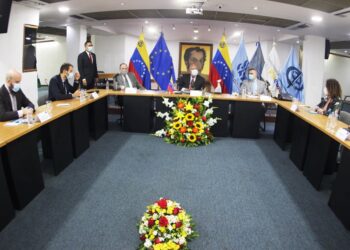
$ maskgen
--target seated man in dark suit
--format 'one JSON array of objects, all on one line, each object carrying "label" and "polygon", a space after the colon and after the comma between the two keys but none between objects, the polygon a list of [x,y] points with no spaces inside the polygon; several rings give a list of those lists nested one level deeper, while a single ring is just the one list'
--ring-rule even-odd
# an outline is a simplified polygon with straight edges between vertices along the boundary
[{"label": "seated man in dark suit", "polygon": [[6,83],[1,87],[0,92],[0,121],[5,121],[14,120],[25,116],[29,113],[32,113],[34,109],[34,105],[29,101],[20,88],[21,74],[14,70],[10,70],[6,75]]},{"label": "seated man in dark suit", "polygon": [[57,75],[51,78],[49,85],[49,100],[53,101],[60,100],[70,99],[81,96],[80,95],[79,84],[80,84],[79,79],[80,81],[80,75],[77,71],[74,75],[73,71],[73,67],[72,64],[66,63],[64,63],[60,68],[60,74]]},{"label": "seated man in dark suit", "polygon": [[184,74],[178,78],[178,90],[202,90],[205,86],[205,79],[197,73],[199,73],[199,72],[195,64],[191,64],[189,69],[191,73],[189,74]]},{"label": "seated man in dark suit", "polygon": [[120,72],[115,78],[115,84],[114,88],[117,89],[125,89],[126,87],[133,88],[141,89],[145,89],[139,82],[136,77],[134,73],[128,71],[128,65],[125,63],[121,63],[120,66]]}]

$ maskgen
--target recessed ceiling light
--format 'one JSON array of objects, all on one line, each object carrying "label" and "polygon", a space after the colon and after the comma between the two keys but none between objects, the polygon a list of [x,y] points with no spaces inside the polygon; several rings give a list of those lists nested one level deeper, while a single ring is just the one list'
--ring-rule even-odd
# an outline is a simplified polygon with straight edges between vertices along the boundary
[{"label": "recessed ceiling light", "polygon": [[147,20],[145,20],[144,23],[147,24],[150,22]]},{"label": "recessed ceiling light", "polygon": [[70,9],[69,8],[65,6],[62,6],[58,8],[59,12],[64,13],[66,13],[70,11]]},{"label": "recessed ceiling light", "polygon": [[156,27],[152,26],[151,25],[148,29],[148,32],[153,34],[157,32],[157,31]]},{"label": "recessed ceiling light", "polygon": [[106,24],[108,23],[103,23],[104,26],[108,25]]},{"label": "recessed ceiling light", "polygon": [[242,31],[241,33],[241,31],[236,31],[235,33],[234,31],[233,37],[237,37],[241,36]]},{"label": "recessed ceiling light", "polygon": [[254,10],[258,10],[258,6],[254,6],[253,8]]},{"label": "recessed ceiling light", "polygon": [[277,32],[280,32],[280,29],[277,29]]},{"label": "recessed ceiling light", "polygon": [[311,19],[312,21],[318,23],[323,21],[323,18],[320,16],[315,16],[317,15],[311,17]]},{"label": "recessed ceiling light", "polygon": [[193,24],[193,21],[190,21],[190,24]]},{"label": "recessed ceiling light", "polygon": [[347,49],[346,51],[345,49],[344,53],[348,53]]},{"label": "recessed ceiling light", "polygon": [[122,7],[123,6],[126,4],[123,2],[120,3]]},{"label": "recessed ceiling light", "polygon": [[172,30],[176,30],[176,29],[175,25],[172,25]]},{"label": "recessed ceiling light", "polygon": [[298,44],[301,42],[298,40],[295,42]]},{"label": "recessed ceiling light", "polygon": [[211,30],[211,26],[209,24],[208,31],[209,33]]},{"label": "recessed ceiling light", "polygon": [[198,28],[196,28],[192,31],[195,33],[199,33],[199,32]]},{"label": "recessed ceiling light", "polygon": [[195,36],[194,38],[193,36],[193,40],[197,40],[199,38]]}]

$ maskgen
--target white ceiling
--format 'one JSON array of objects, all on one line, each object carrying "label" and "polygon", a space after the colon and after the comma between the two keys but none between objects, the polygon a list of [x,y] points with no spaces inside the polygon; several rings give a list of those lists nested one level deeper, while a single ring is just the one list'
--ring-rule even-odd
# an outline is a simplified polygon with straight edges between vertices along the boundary
[{"label": "white ceiling", "polygon": [[[203,7],[204,10],[213,10],[267,16],[293,20],[312,25],[311,27],[302,30],[294,31],[287,29],[279,29],[275,27],[238,23],[204,20],[194,20],[192,25],[188,19],[156,19],[148,20],[149,24],[145,25],[145,19],[132,19],[97,21],[80,21],[69,17],[69,15],[93,12],[119,10],[142,9],[184,9],[188,5],[189,0],[102,0],[98,1],[94,0],[72,0],[59,3],[51,4],[42,7],[40,11],[40,18],[42,26],[62,27],[66,25],[79,23],[87,25],[91,34],[100,34],[107,35],[120,34],[139,35],[143,26],[146,38],[151,39],[156,39],[159,34],[158,32],[162,29],[165,35],[168,40],[192,40],[195,34],[193,32],[194,26],[199,28],[198,41],[217,42],[225,29],[230,42],[238,41],[240,39],[231,37],[235,31],[243,31],[246,41],[267,40],[271,40],[275,39],[276,41],[301,38],[306,35],[317,35],[326,37],[333,41],[350,40],[350,15],[343,17],[302,7],[285,4],[263,0],[223,0],[219,1],[213,0],[208,0]],[[316,24],[312,23],[310,19],[314,15],[318,15],[323,17],[323,22]],[[65,14],[58,13],[59,6],[66,6],[70,8],[70,12]],[[156,27],[156,33],[149,32],[149,27]],[[207,32],[210,24],[212,32]],[[174,24],[177,30],[171,29]],[[259,10],[253,10],[256,5]],[[221,10],[217,7],[222,6]]]}]

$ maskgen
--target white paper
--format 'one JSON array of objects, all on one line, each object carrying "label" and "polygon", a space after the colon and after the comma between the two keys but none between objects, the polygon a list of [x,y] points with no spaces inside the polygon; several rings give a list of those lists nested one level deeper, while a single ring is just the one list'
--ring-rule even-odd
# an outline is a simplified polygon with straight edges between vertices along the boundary
[{"label": "white paper", "polygon": [[200,90],[191,90],[190,92],[190,96],[196,97],[201,96],[202,96],[202,91]]},{"label": "white paper", "polygon": [[336,137],[343,141],[345,141],[349,135],[350,134],[346,129],[342,128],[338,129],[336,133]]},{"label": "white paper", "polygon": [[60,103],[55,106],[57,107],[66,107],[71,105],[68,103]]},{"label": "white paper", "polygon": [[290,109],[293,111],[297,111],[298,109],[298,105],[294,104],[293,103]]},{"label": "white paper", "polygon": [[260,98],[261,101],[270,101],[273,99],[269,96],[265,95],[261,95]]},{"label": "white paper", "polygon": [[45,112],[40,112],[42,113],[37,114],[37,116],[40,122],[42,123],[50,119],[51,117],[49,113]]},{"label": "white paper", "polygon": [[92,99],[96,99],[100,96],[95,92],[94,92],[90,95],[94,98]]},{"label": "white paper", "polygon": [[125,88],[125,93],[134,94],[138,93],[137,92],[137,88],[132,88],[129,87]]}]

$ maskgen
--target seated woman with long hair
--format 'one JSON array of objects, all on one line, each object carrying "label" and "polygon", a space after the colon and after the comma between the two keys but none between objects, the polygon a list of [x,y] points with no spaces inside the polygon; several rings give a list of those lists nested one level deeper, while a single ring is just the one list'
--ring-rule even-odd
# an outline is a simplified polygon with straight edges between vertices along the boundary
[{"label": "seated woman with long hair", "polygon": [[321,99],[321,102],[317,105],[316,109],[317,113],[325,115],[328,115],[336,110],[340,105],[342,93],[341,87],[338,81],[334,79],[329,79],[326,81],[326,85],[324,88],[324,95],[325,97]]}]

